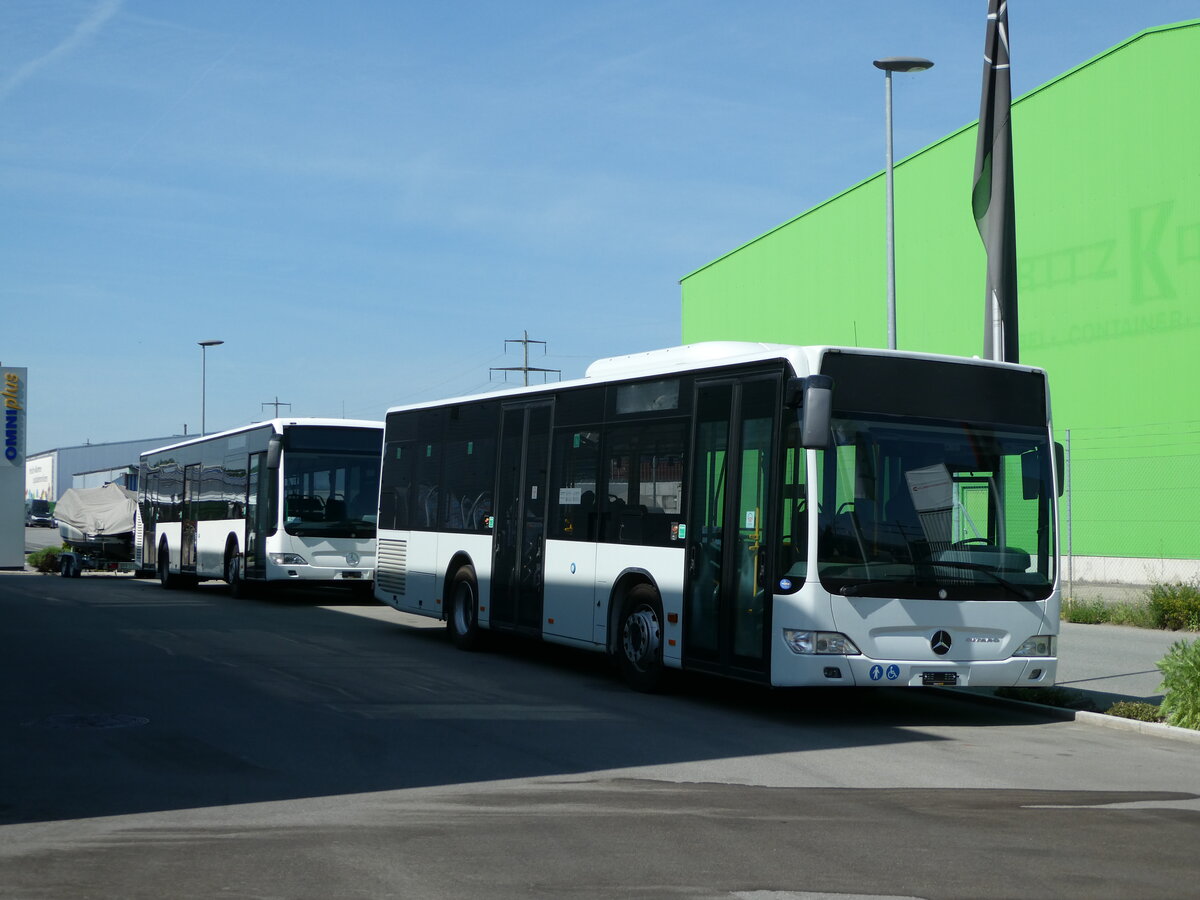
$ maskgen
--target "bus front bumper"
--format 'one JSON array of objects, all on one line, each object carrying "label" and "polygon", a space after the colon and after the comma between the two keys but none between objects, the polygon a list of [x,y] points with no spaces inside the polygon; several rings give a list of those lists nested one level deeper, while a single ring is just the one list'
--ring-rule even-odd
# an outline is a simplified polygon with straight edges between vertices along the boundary
[{"label": "bus front bumper", "polygon": [[906,686],[1041,687],[1055,684],[1057,659],[1053,657],[1014,657],[998,660],[878,660],[860,656],[776,654],[772,683],[778,686],[802,686],[823,685],[901,687]]},{"label": "bus front bumper", "polygon": [[343,559],[343,565],[312,565],[301,557],[290,554],[273,554],[268,559],[266,576],[268,581],[335,582],[350,582],[372,583],[374,571],[373,565],[364,565],[363,559],[355,566],[347,565]]}]

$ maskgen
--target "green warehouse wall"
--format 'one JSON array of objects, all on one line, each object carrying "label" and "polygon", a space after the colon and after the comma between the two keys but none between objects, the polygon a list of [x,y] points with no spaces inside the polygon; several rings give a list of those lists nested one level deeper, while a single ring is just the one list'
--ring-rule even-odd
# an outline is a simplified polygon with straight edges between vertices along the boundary
[{"label": "green warehouse wall", "polygon": [[[1019,273],[1021,361],[1049,370],[1057,435],[1072,429],[1073,541],[1076,555],[1200,559],[1200,182],[1200,108],[1194,85],[1195,60],[1200,59],[1200,20],[1147,30],[1013,102]],[[683,278],[682,283],[682,340],[723,339],[886,347],[884,180],[882,172]],[[969,207],[977,128],[974,123],[896,164],[897,345],[902,349],[975,356],[982,349],[985,255]]]}]

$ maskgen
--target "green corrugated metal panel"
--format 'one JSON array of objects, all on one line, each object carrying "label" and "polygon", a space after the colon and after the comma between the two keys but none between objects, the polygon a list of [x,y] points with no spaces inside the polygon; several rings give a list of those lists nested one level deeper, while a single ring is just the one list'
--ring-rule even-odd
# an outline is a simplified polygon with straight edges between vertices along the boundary
[{"label": "green corrugated metal panel", "polygon": [[[1099,485],[1085,495],[1076,470],[1076,496],[1088,514],[1077,520],[1075,550],[1086,555],[1200,557],[1200,457],[1196,448],[1200,414],[1200,128],[1191,76],[1200,53],[1199,20],[1148,30],[1017,100],[1013,112],[1015,152],[1022,361],[1050,371],[1057,428],[1085,436],[1078,461],[1104,473],[1110,508]],[[883,178],[876,176],[692,273],[683,280],[683,341],[735,339],[884,346],[886,342]],[[897,332],[899,348],[974,355],[982,348],[984,253],[969,209],[976,127],[972,124],[896,165]],[[1145,427],[1175,422],[1173,431]]]}]

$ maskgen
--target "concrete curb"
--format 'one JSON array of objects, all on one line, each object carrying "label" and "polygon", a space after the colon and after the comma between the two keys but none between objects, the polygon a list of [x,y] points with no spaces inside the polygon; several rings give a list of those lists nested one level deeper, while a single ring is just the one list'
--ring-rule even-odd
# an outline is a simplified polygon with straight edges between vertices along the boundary
[{"label": "concrete curb", "polygon": [[[1074,717],[1076,721],[1113,729],[1136,732],[1153,736],[1189,742],[1200,746],[1200,730],[1178,727],[1163,723],[1148,722],[1089,711],[1076,711]],[[1029,704],[1035,706],[1039,704]]]},{"label": "concrete curb", "polygon": [[966,690],[953,688],[938,688],[947,695],[972,702],[994,703],[1032,710],[1063,720],[1180,741],[1200,745],[1200,730],[1183,728],[1162,723],[1145,722],[1088,710],[1079,710],[1042,704],[999,696],[984,692],[970,692]]}]

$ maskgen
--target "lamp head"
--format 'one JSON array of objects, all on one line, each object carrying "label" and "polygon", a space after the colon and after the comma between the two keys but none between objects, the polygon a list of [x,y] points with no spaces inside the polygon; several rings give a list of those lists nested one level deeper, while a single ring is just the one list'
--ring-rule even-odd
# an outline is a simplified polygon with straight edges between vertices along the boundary
[{"label": "lamp head", "polygon": [[917,72],[924,71],[933,67],[934,63],[928,59],[916,57],[890,57],[872,61],[873,65],[882,70],[893,72]]}]

